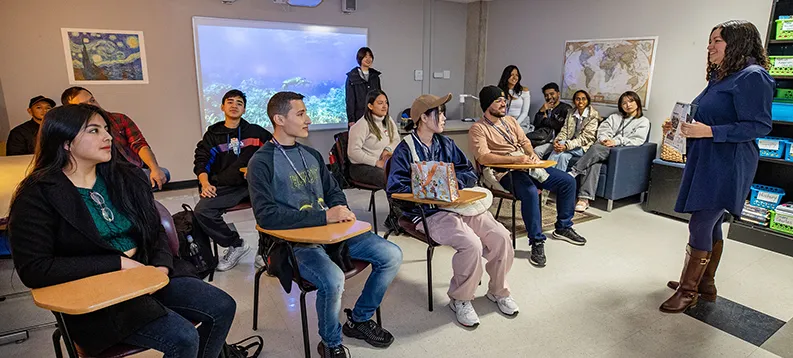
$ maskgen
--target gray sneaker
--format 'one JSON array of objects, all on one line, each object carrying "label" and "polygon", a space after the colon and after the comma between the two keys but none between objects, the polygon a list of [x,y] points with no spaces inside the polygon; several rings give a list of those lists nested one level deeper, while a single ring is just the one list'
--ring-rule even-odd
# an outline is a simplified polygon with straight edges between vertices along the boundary
[{"label": "gray sneaker", "polygon": [[231,269],[237,265],[242,258],[244,256],[251,250],[250,246],[246,243],[244,243],[243,246],[237,247],[230,247],[225,251],[224,255],[220,259],[218,264],[216,268],[217,271],[226,271]]}]

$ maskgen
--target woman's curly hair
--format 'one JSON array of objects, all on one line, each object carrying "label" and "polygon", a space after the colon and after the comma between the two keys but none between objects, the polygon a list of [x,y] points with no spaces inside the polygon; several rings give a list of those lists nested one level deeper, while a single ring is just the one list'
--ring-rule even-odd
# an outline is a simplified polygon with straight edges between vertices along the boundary
[{"label": "woman's curly hair", "polygon": [[770,68],[766,50],[763,46],[761,37],[759,32],[755,25],[750,22],[742,20],[731,20],[715,26],[710,33],[721,28],[721,37],[726,42],[725,55],[720,66],[711,62],[708,57],[706,79],[708,80],[715,79],[720,80],[732,74],[741,70],[751,63],[756,64],[766,69]]}]

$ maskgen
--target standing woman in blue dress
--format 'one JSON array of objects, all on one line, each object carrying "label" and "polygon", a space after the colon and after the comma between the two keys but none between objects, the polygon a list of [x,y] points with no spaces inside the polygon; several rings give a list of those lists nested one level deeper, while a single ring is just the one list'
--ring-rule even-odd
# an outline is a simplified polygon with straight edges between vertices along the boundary
[{"label": "standing woman in blue dress", "polygon": [[[696,304],[699,296],[708,301],[715,301],[717,297],[714,276],[721,257],[723,246],[721,225],[724,210],[739,218],[758,165],[759,151],[754,139],[767,135],[772,129],[771,108],[775,83],[767,71],[769,62],[758,29],[748,21],[732,20],[712,28],[708,47],[707,86],[692,103],[699,105],[692,124],[683,123],[681,129],[687,140],[687,159],[675,211],[692,214],[689,224],[689,242],[680,281],[667,284],[676,291],[659,309],[668,313],[678,313]],[[664,126],[665,132],[672,128],[668,121]]]}]

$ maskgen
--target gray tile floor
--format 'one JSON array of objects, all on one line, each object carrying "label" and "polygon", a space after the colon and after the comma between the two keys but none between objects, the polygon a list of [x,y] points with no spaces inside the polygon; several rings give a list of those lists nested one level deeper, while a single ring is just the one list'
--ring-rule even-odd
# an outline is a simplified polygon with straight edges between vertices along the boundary
[{"label": "gray tile floor", "polygon": [[[793,357],[793,328],[789,323],[762,346],[758,347],[686,315],[663,314],[656,309],[671,293],[664,283],[679,276],[687,235],[685,223],[644,212],[637,204],[625,203],[610,213],[589,209],[603,218],[579,225],[576,229],[589,240],[585,247],[577,247],[563,242],[550,240],[546,247],[548,266],[541,269],[532,267],[526,258],[529,248],[525,238],[518,240],[516,259],[509,277],[513,295],[522,309],[516,318],[506,318],[485,297],[487,276],[474,303],[482,324],[474,330],[464,329],[456,323],[445,294],[451,274],[451,248],[439,246],[433,259],[435,312],[427,312],[426,287],[425,244],[406,237],[391,237],[404,251],[404,261],[399,274],[386,295],[382,308],[384,326],[396,336],[395,344],[384,350],[372,348],[362,342],[349,339],[345,341],[354,357],[444,357],[481,356],[522,357],[777,357]],[[228,341],[259,333],[265,340],[264,357],[302,357],[302,348],[298,289],[286,295],[275,279],[263,277],[258,332],[252,331],[253,255],[248,255],[238,267],[215,276],[214,284],[230,293],[238,302],[237,315]],[[719,295],[788,323],[793,318],[793,258],[728,240],[717,280]],[[51,328],[33,331],[25,343],[0,346],[0,357],[53,357],[50,340]],[[255,247],[257,241],[252,212],[242,211],[227,215],[248,243]],[[182,203],[195,204],[195,190],[158,193],[158,198],[174,213]],[[368,192],[347,190],[350,205],[361,220],[371,220],[367,212]],[[367,275],[361,275],[348,281],[343,300],[343,307],[353,306]],[[318,341],[313,294],[308,294],[310,335],[313,349]],[[384,195],[378,194],[378,218],[385,218],[387,209]],[[157,352],[147,352],[141,357],[158,357]]]}]

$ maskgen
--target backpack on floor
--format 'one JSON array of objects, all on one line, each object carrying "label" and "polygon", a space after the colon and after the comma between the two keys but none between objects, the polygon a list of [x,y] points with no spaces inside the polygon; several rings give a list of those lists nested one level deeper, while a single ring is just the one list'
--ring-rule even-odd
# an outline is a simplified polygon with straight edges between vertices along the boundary
[{"label": "backpack on floor", "polygon": [[328,168],[341,189],[346,189],[351,187],[345,178],[347,178],[348,170],[346,163],[346,156],[348,137],[348,132],[341,132],[334,135],[334,143],[329,152],[329,161]]},{"label": "backpack on floor", "polygon": [[[262,350],[264,341],[262,337],[257,335],[255,335],[232,344],[224,344],[221,353],[220,358],[254,358],[258,357]],[[244,342],[250,341],[254,342],[245,345]]]},{"label": "backpack on floor", "polygon": [[179,241],[179,257],[195,266],[198,277],[202,279],[206,278],[210,273],[214,271],[218,263],[212,250],[210,239],[202,229],[198,223],[192,208],[186,204],[182,204],[183,211],[173,214],[172,217]]}]

